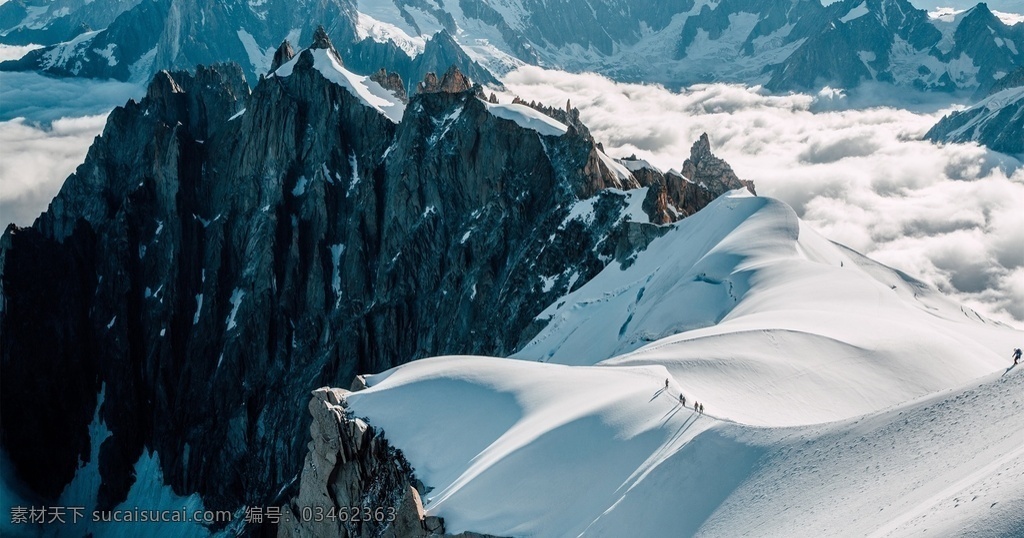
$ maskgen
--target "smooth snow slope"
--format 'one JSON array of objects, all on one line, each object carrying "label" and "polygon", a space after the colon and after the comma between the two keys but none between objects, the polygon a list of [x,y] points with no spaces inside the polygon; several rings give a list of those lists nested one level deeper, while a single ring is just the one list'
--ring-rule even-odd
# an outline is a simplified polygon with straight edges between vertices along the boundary
[{"label": "smooth snow slope", "polygon": [[[1024,340],[1024,333],[963,311],[916,281],[825,240],[802,226],[789,207],[778,201],[733,193],[676,225],[625,268],[615,264],[542,314],[553,320],[524,353],[574,364],[475,357],[441,357],[414,362],[368,378],[369,389],[348,396],[349,411],[378,427],[404,453],[430,491],[424,498],[428,512],[445,518],[449,532],[473,531],[502,536],[957,536],[1015,536],[1024,529],[1024,414],[1024,368],[1010,369],[1009,351]],[[693,413],[694,399],[705,404],[707,415]]]},{"label": "smooth snow slope", "polygon": [[[421,360],[367,379],[372,388],[348,396],[349,406],[356,416],[368,417],[370,424],[382,427],[391,442],[403,450],[422,481],[434,489],[423,498],[428,511],[444,516],[449,533],[470,530],[504,536],[576,536],[607,510],[619,502],[659,464],[676,454],[715,421],[681,408],[675,398],[680,388],[674,383],[665,391],[666,370],[658,365],[637,368],[577,367],[478,357],[445,357]],[[713,469],[718,459],[714,445],[694,444],[701,462],[686,480],[728,484],[721,470]],[[703,514],[686,514],[686,523],[694,528],[712,512],[713,504],[704,503]],[[755,455],[743,457],[749,469]]]},{"label": "smooth snow slope", "polygon": [[679,406],[677,383],[664,390],[663,368],[579,367],[475,357],[445,357],[418,361],[369,379],[371,388],[348,396],[350,411],[382,429],[393,444],[401,448],[424,484],[435,489],[425,496],[428,513],[444,517],[449,532],[474,531],[503,536],[926,536],[1020,536],[1024,529],[1024,421],[1024,368],[993,374],[962,389],[953,390],[877,414],[825,425],[790,428],[760,428],[721,421]]},{"label": "smooth snow slope", "polygon": [[627,269],[615,264],[538,316],[549,324],[514,357],[567,364],[644,365],[666,366],[688,397],[699,399],[718,415],[748,424],[784,426],[830,421],[860,415],[967,382],[1004,366],[1010,351],[1024,340],[1022,333],[952,304],[924,284],[826,240],[801,223],[791,208],[779,201],[735,191],[679,224],[666,236],[653,242]]}]

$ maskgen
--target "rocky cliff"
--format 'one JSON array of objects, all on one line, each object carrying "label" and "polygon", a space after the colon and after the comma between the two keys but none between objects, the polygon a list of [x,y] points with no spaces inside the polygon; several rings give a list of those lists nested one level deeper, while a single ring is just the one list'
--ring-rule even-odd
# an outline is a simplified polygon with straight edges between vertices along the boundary
[{"label": "rocky cliff", "polygon": [[967,109],[955,112],[945,116],[925,134],[925,139],[937,142],[976,142],[997,151],[1018,156],[1024,154],[1024,68],[1007,76],[994,87],[992,93]]},{"label": "rocky cliff", "polygon": [[376,81],[345,70],[326,32],[317,32],[312,47],[296,53],[285,43],[275,55],[276,70],[250,89],[239,65],[202,66],[194,72],[159,72],[142,100],[114,110],[85,160],[31,228],[8,227],[0,243],[0,335],[2,440],[20,476],[44,498],[56,498],[91,451],[88,427],[101,385],[106,394],[98,415],[112,434],[99,448],[100,508],[122,501],[135,479],[133,465],[145,448],[159,453],[164,478],[178,493],[200,492],[209,509],[231,509],[282,501],[299,480],[306,436],[302,415],[311,387],[342,384],[358,372],[375,372],[422,357],[454,353],[509,355],[538,332],[535,316],[570,290],[582,285],[614,259],[627,260],[665,230],[657,224],[681,218],[726,189],[741,185],[701,139],[690,158],[691,178],[646,171],[642,181],[623,164],[606,156],[588,133],[522,105],[490,103],[457,69],[443,75],[436,90],[412,95],[407,105]]},{"label": "rocky cliff", "polygon": [[351,392],[346,390],[326,387],[315,390],[309,403],[309,412],[312,417],[309,442],[297,494],[283,507],[282,518],[277,534],[281,538],[317,537],[328,538],[376,537],[381,538],[426,538],[430,537],[485,538],[490,536],[469,532],[453,535],[445,533],[444,519],[425,514],[421,498],[423,485],[415,477],[413,471],[400,451],[390,445],[384,433],[348,412],[346,398]]}]

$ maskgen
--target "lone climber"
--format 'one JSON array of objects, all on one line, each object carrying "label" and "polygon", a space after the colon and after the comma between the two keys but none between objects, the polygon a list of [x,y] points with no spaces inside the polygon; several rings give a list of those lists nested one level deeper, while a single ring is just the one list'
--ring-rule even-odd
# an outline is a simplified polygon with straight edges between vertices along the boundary
[{"label": "lone climber", "polygon": [[1013,353],[1014,362],[1014,366],[1018,364],[1020,360],[1022,355],[1022,351],[1020,348],[1016,348]]}]

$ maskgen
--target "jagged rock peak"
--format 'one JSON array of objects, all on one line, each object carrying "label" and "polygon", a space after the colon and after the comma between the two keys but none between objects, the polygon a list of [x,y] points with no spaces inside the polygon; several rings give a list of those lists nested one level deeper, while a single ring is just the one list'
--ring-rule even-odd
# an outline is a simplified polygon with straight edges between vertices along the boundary
[{"label": "jagged rock peak", "polygon": [[334,46],[322,25],[317,27],[314,33],[312,46],[311,44],[310,49],[324,49],[333,50]]},{"label": "jagged rock peak", "polygon": [[474,89],[472,82],[456,66],[452,64],[439,81],[435,73],[431,72],[427,73],[423,81],[419,85],[418,89],[419,93],[460,93]]},{"label": "jagged rock peak", "polygon": [[[551,107],[534,101],[527,102],[516,95],[511,103],[527,106],[552,118],[564,124],[582,135],[586,138],[590,138],[591,134],[588,127],[581,121],[579,109],[571,107],[571,101],[567,99],[566,108]],[[599,149],[604,152],[603,144],[598,143]]]},{"label": "jagged rock peak", "polygon": [[[313,419],[310,429],[311,440],[300,480],[299,492],[284,508],[291,516],[278,527],[278,538],[306,536],[348,536],[352,537],[399,536],[416,538],[445,535],[444,519],[425,514],[412,470],[400,451],[391,447],[384,435],[359,418],[350,418],[346,408],[349,391],[324,387],[314,391],[308,407]],[[352,506],[389,506],[393,519],[389,521],[353,521],[349,523],[330,520],[314,522],[300,516],[304,508],[314,507],[328,512],[343,511]]]},{"label": "jagged rock peak", "polygon": [[323,26],[319,25],[314,33],[313,42],[309,48],[309,50],[313,50],[322,49],[327,51],[339,65],[344,65],[339,52],[338,52]]},{"label": "jagged rock peak", "polygon": [[394,72],[388,73],[386,69],[382,67],[381,69],[371,75],[370,79],[379,84],[385,89],[391,91],[403,102],[408,103],[408,96],[405,87],[404,82],[399,74]]},{"label": "jagged rock peak", "polygon": [[709,137],[707,133],[702,133],[698,140],[694,142],[691,148],[691,153],[690,160],[697,161],[711,157],[714,157],[711,151],[711,147]]},{"label": "jagged rock peak", "polygon": [[[156,74],[148,87],[142,104],[153,116],[173,125],[180,121],[197,137],[205,137],[209,128],[214,128],[236,112],[238,106],[245,101],[250,92],[244,73],[238,64],[228,63],[208,66],[199,65],[194,72],[186,71],[162,71]],[[200,116],[207,115],[207,121],[200,121]],[[205,91],[193,91],[200,87]]]},{"label": "jagged rock peak", "polygon": [[464,75],[455,65],[452,65],[444,75],[441,82],[441,91],[448,93],[459,93],[473,89],[473,85],[469,78]]},{"label": "jagged rock peak", "polygon": [[162,70],[153,77],[147,89],[146,98],[157,98],[171,94],[177,94],[184,93],[183,89],[175,78],[187,74],[183,72],[178,72],[172,73],[167,70]]},{"label": "jagged rock peak", "polygon": [[282,65],[290,60],[295,56],[295,52],[291,44],[288,40],[284,40],[275,52],[271,67],[271,71],[275,71]]},{"label": "jagged rock peak", "polygon": [[703,183],[713,191],[724,191],[746,187],[752,194],[756,194],[753,182],[739,179],[727,162],[717,157],[712,153],[710,141],[707,133],[703,133],[691,148],[691,155],[683,164],[681,172],[687,178],[695,183]]}]

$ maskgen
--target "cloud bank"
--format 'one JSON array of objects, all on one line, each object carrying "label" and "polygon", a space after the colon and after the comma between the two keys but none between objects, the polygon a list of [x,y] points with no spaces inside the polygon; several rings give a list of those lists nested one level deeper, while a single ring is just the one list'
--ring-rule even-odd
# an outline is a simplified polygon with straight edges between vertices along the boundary
[{"label": "cloud bank", "polygon": [[[81,79],[57,79],[33,73],[2,72],[0,76],[0,227],[12,222],[27,226],[45,209],[68,175],[83,161],[89,146],[96,135],[100,134],[110,111],[131,98],[139,99],[146,92],[143,86],[123,82]],[[0,58],[15,57],[32,47],[13,47],[0,45]]]},{"label": "cloud bank", "polygon": [[1024,319],[1024,231],[1024,170],[1018,160],[974,145],[956,144],[941,146],[919,140],[944,112],[923,113],[887,107],[842,111],[842,93],[772,96],[756,88],[721,84],[695,86],[676,94],[659,86],[616,83],[598,75],[564,73],[527,66],[509,74],[504,82],[510,91],[526,99],[560,105],[569,100],[580,109],[583,120],[614,157],[635,153],[663,169],[679,168],[693,142],[703,132],[710,134],[714,152],[728,161],[742,178],[755,180],[759,193],[787,201],[807,223],[829,238],[921,279],[986,315],[1019,326]]},{"label": "cloud bank", "polygon": [[0,219],[5,227],[10,221],[22,226],[30,225],[57,193],[64,181],[84,159],[87,151],[95,136],[101,132],[106,120],[107,114],[55,120],[48,128],[29,124],[22,119],[0,122],[0,202]]},{"label": "cloud bank", "polygon": [[60,79],[43,76],[36,73],[4,72],[0,74],[0,122],[22,117],[31,122],[47,123],[65,117],[77,117],[107,113],[116,106],[123,105],[130,98],[140,99],[145,93],[145,88],[137,84],[115,81],[83,79]]},{"label": "cloud bank", "polygon": [[[1024,201],[1024,169],[1019,161],[974,145],[936,145],[918,140],[943,114],[882,107],[846,111],[842,92],[826,92],[816,95],[770,96],[755,88],[732,85],[700,85],[678,93],[656,86],[616,83],[594,74],[571,74],[528,67],[511,73],[504,82],[513,93],[549,104],[563,104],[570,98],[597,137],[615,157],[634,153],[665,169],[679,167],[701,132],[709,132],[716,153],[729,161],[741,177],[755,180],[760,193],[787,201],[805,221],[827,237],[926,281],[981,313],[1019,326],[1024,319]],[[0,139],[0,221],[28,225],[45,208],[67,176],[82,162],[93,137],[101,132],[108,110],[143,91],[138,86],[86,81],[56,81],[35,75],[25,75],[37,95],[29,100],[31,89],[16,89],[23,99],[9,102],[12,91],[5,73],[0,101]],[[101,89],[99,96],[82,95],[95,86]]]}]

